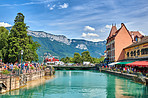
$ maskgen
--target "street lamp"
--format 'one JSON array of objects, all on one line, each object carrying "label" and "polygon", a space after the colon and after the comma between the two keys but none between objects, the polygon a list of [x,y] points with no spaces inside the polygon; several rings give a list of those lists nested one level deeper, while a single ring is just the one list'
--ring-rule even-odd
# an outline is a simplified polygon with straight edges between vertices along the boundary
[{"label": "street lamp", "polygon": [[22,66],[22,62],[23,50],[21,50],[21,75],[22,73],[22,68],[23,70]]}]

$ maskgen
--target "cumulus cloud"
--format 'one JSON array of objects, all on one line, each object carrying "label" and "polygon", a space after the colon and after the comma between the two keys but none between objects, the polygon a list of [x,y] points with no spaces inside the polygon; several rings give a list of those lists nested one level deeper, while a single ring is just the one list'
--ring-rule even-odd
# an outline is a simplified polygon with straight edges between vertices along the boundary
[{"label": "cumulus cloud", "polygon": [[85,26],[84,29],[84,31],[90,32],[95,31],[95,28],[89,26]]},{"label": "cumulus cloud", "polygon": [[105,28],[107,29],[111,29],[112,25],[106,25]]},{"label": "cumulus cloud", "polygon": [[11,27],[12,25],[7,23],[1,22],[0,21],[0,26],[7,27]]},{"label": "cumulus cloud", "polygon": [[48,4],[47,7],[51,10],[53,10],[54,9],[56,5],[52,5]]},{"label": "cumulus cloud", "polygon": [[104,40],[98,39],[90,39],[89,41],[97,42],[102,41]]},{"label": "cumulus cloud", "polygon": [[85,38],[95,37],[99,37],[99,35],[94,33],[82,33],[82,37]]},{"label": "cumulus cloud", "polygon": [[68,8],[69,4],[67,3],[62,4],[64,5],[59,5],[60,9],[67,8]]}]

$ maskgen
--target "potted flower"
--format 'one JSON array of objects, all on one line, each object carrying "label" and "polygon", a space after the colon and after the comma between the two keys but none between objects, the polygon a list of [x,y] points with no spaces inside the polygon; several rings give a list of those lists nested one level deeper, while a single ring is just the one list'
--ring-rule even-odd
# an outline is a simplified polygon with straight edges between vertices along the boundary
[{"label": "potted flower", "polygon": [[42,70],[42,66],[40,66],[41,71]]},{"label": "potted flower", "polygon": [[128,72],[131,74],[133,74],[133,71]]},{"label": "potted flower", "polygon": [[32,71],[34,68],[32,65],[31,67]]},{"label": "potted flower", "polygon": [[10,71],[6,70],[4,70],[3,69],[2,74],[7,74],[5,75],[10,74]]},{"label": "potted flower", "polygon": [[120,69],[117,69],[118,72],[120,72]]}]

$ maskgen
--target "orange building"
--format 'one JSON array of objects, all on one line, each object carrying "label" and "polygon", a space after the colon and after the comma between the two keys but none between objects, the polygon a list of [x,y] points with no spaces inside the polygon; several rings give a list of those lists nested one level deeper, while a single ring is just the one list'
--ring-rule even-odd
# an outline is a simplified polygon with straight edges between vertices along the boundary
[{"label": "orange building", "polygon": [[114,27],[113,24],[109,35],[107,39],[106,48],[107,58],[109,61],[110,62],[119,61],[124,59],[125,55],[125,53],[124,48],[125,48],[130,45],[141,39],[144,36],[142,35],[137,31],[129,31],[123,23],[121,23],[121,29],[120,27],[117,31],[116,24]]}]

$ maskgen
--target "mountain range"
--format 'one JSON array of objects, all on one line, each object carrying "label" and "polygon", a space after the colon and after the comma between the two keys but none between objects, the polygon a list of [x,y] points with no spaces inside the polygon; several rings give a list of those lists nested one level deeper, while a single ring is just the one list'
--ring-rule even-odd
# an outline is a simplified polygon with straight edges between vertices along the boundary
[{"label": "mountain range", "polygon": [[42,60],[41,55],[42,57],[45,52],[49,52],[50,54],[54,56],[58,56],[60,58],[68,56],[69,57],[73,57],[73,55],[75,52],[82,53],[84,51],[89,51],[92,57],[96,57],[98,58],[102,55],[104,54],[104,50],[106,49],[105,43],[106,45],[106,41],[104,41],[94,42],[81,39],[68,39],[66,36],[62,35],[55,35],[48,33],[47,33],[43,31],[34,31],[28,30],[28,35],[31,35],[34,41],[36,41],[42,46],[37,50],[38,56],[39,54],[39,58],[40,62]]}]

